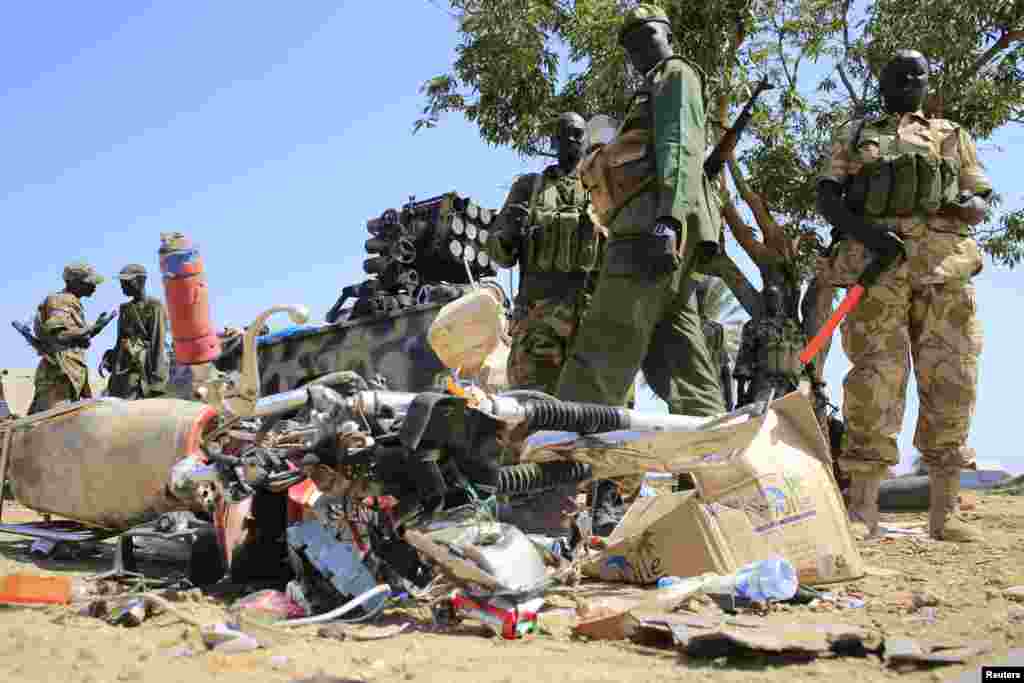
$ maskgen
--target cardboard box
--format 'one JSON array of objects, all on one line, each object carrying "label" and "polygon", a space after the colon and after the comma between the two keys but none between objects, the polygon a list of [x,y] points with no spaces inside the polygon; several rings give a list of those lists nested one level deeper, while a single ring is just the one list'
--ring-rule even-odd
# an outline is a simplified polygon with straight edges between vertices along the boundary
[{"label": "cardboard box", "polygon": [[721,455],[717,465],[692,469],[697,491],[638,499],[609,538],[609,547],[583,569],[586,576],[648,585],[667,575],[687,577],[709,572],[727,574],[750,562],[781,555],[796,567],[801,584],[814,585],[863,577],[864,566],[846,522],[846,511],[824,454],[828,449],[807,400],[796,392],[773,403],[746,446]]}]

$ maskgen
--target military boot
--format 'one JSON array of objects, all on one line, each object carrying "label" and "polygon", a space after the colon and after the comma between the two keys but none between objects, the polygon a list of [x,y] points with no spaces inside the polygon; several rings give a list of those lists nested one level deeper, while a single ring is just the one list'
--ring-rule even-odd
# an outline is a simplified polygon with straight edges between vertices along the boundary
[{"label": "military boot", "polygon": [[928,471],[930,491],[929,498],[929,535],[935,539],[961,543],[982,541],[984,537],[980,530],[967,522],[960,516],[958,508],[958,497],[960,489],[960,468],[931,466]]},{"label": "military boot", "polygon": [[852,535],[859,540],[864,540],[872,538],[878,535],[879,517],[878,500],[880,485],[886,474],[888,468],[883,465],[859,465],[850,474],[848,518]]}]

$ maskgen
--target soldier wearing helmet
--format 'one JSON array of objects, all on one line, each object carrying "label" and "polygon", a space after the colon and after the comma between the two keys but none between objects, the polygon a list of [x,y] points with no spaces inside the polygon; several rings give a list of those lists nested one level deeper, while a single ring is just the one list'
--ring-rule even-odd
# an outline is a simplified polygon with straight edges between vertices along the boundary
[{"label": "soldier wearing helmet", "polygon": [[82,299],[93,295],[96,288],[105,279],[88,263],[72,263],[63,269],[65,287],[62,291],[49,295],[38,307],[33,326],[33,331],[38,342],[37,351],[42,357],[35,373],[35,393],[29,414],[41,412],[64,403],[92,397],[85,354],[93,339],[114,318],[113,314],[101,314],[92,326],[86,323]]},{"label": "soldier wearing helmet", "polygon": [[169,363],[165,344],[167,328],[167,317],[161,300],[146,296],[145,288],[147,277],[146,269],[140,264],[131,264],[124,267],[118,275],[123,293],[131,299],[120,306],[118,319],[117,336],[114,347],[105,353],[100,368],[101,372],[109,372],[108,393],[113,396],[131,400],[158,396],[165,394],[169,377]]}]

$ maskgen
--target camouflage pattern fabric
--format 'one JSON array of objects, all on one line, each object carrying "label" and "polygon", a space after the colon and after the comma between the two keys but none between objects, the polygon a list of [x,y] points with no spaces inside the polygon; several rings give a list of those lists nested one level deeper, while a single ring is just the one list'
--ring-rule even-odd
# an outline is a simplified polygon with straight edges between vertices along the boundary
[{"label": "camouflage pattern fabric", "polygon": [[[379,378],[389,389],[416,392],[438,390],[450,372],[430,347],[427,335],[431,324],[448,298],[395,311],[316,327],[260,343],[258,349],[262,396],[298,388],[314,378],[338,371],[353,371],[371,381]],[[214,363],[219,370],[226,372],[238,370],[241,357],[241,343],[230,345]]]},{"label": "camouflage pattern fabric", "polygon": [[527,206],[532,209],[528,224],[538,223],[536,216],[570,210],[584,211],[586,203],[586,193],[576,173],[567,174],[557,165],[550,165],[540,174],[526,174],[516,179],[496,220],[496,228],[489,237],[487,248],[492,259],[504,268],[520,264],[521,280],[510,329],[511,345],[507,368],[510,386],[517,389],[531,389],[553,394],[570,345],[589,300],[586,290],[588,282],[582,274],[538,272],[535,264],[528,262],[520,244],[511,243],[504,237],[511,206]]},{"label": "camouflage pattern fabric", "polygon": [[84,310],[81,300],[71,292],[62,291],[50,295],[40,304],[34,324],[35,335],[53,351],[42,357],[35,373],[35,393],[30,414],[50,409],[62,402],[91,398],[85,349],[70,346],[60,343],[59,336],[63,333],[75,333],[84,332],[86,328]]},{"label": "camouflage pattern fabric", "polygon": [[166,312],[161,301],[150,296],[138,301],[131,301],[121,304],[118,319],[117,339],[113,352],[113,369],[108,385],[108,393],[112,396],[128,399],[138,399],[164,395],[169,377],[168,359],[164,346],[167,324]]},{"label": "camouflage pattern fabric", "polygon": [[[852,366],[845,379],[843,409],[848,441],[839,464],[849,472],[876,463],[895,465],[900,461],[896,438],[902,427],[911,357],[921,406],[913,443],[929,466],[964,467],[973,462],[974,452],[965,445],[976,403],[978,362],[983,342],[972,278],[982,270],[982,256],[967,224],[952,216],[917,214],[904,217],[884,217],[878,221],[896,231],[906,242],[907,259],[884,273],[842,324],[842,344]],[[837,133],[820,177],[843,183],[878,153],[870,138],[877,134],[913,140],[937,154],[959,161],[959,190],[982,193],[992,189],[978,160],[974,142],[959,126],[941,119],[927,119],[920,113],[886,117],[864,124],[870,134],[853,150],[849,127]],[[836,245],[829,267],[832,284],[850,286],[865,268],[868,259],[860,242],[845,240]]]},{"label": "camouflage pattern fabric", "polygon": [[[519,389],[531,389],[553,394],[560,372],[579,323],[580,313],[586,302],[569,300],[560,297],[537,300],[517,305],[510,328],[512,342],[508,363],[508,375],[510,386]],[[578,298],[583,299],[585,295],[580,294]]]}]

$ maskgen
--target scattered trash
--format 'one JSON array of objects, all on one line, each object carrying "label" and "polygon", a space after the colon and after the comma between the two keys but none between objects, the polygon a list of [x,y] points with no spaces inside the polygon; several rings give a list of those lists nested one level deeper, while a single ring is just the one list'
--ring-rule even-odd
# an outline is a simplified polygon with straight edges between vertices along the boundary
[{"label": "scattered trash", "polygon": [[1007,599],[1020,602],[1024,602],[1024,586],[1015,586],[1005,589],[1003,592],[1003,596]]},{"label": "scattered trash", "polygon": [[929,591],[914,591],[912,594],[912,606],[915,608],[939,606],[943,601],[939,596]]},{"label": "scattered trash", "polygon": [[759,620],[744,620],[733,618],[721,622],[697,617],[677,617],[666,620],[676,645],[690,656],[703,657],[717,657],[749,651],[819,655],[831,652],[837,654],[862,655],[871,649],[872,636],[859,626],[844,624],[804,624],[800,623],[767,625]]},{"label": "scattered trash", "polygon": [[502,598],[494,598],[487,600],[470,598],[457,589],[445,600],[435,606],[434,615],[435,622],[444,626],[452,625],[464,618],[470,618],[482,622],[503,638],[511,640],[520,638],[527,634],[535,632],[538,624],[538,613],[544,602],[544,598],[536,598],[517,604]]},{"label": "scattered trash", "polygon": [[656,585],[658,589],[662,589],[670,587],[679,583],[683,581],[682,577],[674,576],[666,576],[658,579]]},{"label": "scattered trash", "polygon": [[272,623],[283,620],[300,618],[308,616],[307,610],[283,592],[269,589],[248,595],[238,600],[232,607],[232,611],[236,613],[244,613],[250,618],[267,623]]},{"label": "scattered trash", "polygon": [[870,566],[865,566],[864,571],[866,576],[872,576],[884,578],[892,578],[901,575],[900,571],[880,567]]},{"label": "scattered trash", "polygon": [[272,668],[279,670],[286,668],[291,662],[290,658],[284,655],[275,655],[270,658],[270,663]]},{"label": "scattered trash", "polygon": [[326,613],[308,617],[278,622],[278,626],[292,627],[323,623],[338,619],[356,608],[390,592],[392,588],[386,584],[382,584],[365,592],[336,609]]},{"label": "scattered trash", "polygon": [[0,604],[24,605],[67,604],[88,595],[89,587],[85,582],[66,576],[46,576],[27,574],[15,574],[0,577]]},{"label": "scattered trash", "polygon": [[577,610],[579,621],[573,628],[574,634],[596,640],[625,640],[631,638],[640,626],[640,620],[632,614],[631,610],[637,607],[637,601],[606,599],[596,603],[587,603]]},{"label": "scattered trash", "polygon": [[213,625],[205,626],[200,629],[201,637],[208,648],[219,652],[232,653],[252,651],[261,647],[260,643],[254,638],[226,623],[218,623]]},{"label": "scattered trash", "polygon": [[799,584],[793,567],[787,560],[776,557],[745,565],[731,575],[711,582],[704,590],[709,593],[729,595],[757,602],[779,601],[791,599],[796,593]]},{"label": "scattered trash", "polygon": [[918,622],[922,622],[926,624],[931,625],[935,623],[937,619],[937,608],[928,606],[930,607],[922,607],[915,615],[905,618],[904,621],[911,623]]},{"label": "scattered trash", "polygon": [[1009,605],[1007,617],[1011,623],[1020,623],[1024,622],[1024,607],[1017,605]]},{"label": "scattered trash", "polygon": [[[704,455],[671,466],[691,472],[700,490],[637,498],[611,535],[603,552],[581,567],[587,577],[645,585],[654,584],[661,575],[695,576],[708,572],[726,575],[747,564],[772,555],[791,561],[800,584],[814,585],[858,578],[863,575],[862,561],[846,520],[846,512],[830,473],[816,453],[825,447],[805,436],[818,432],[805,398],[794,394],[773,403],[769,423],[752,422],[749,433],[737,438],[735,450]],[[616,463],[626,464],[625,456],[616,453]]]},{"label": "scattered trash", "polygon": [[110,607],[106,620],[113,625],[132,627],[139,626],[149,615],[147,608],[146,601],[142,598],[135,598]]},{"label": "scattered trash", "polygon": [[884,657],[887,664],[892,667],[897,668],[905,665],[930,664],[953,664],[962,663],[976,656],[988,653],[992,646],[988,643],[981,643],[950,645],[922,642],[907,638],[886,638],[884,645]]},{"label": "scattered trash", "polygon": [[192,648],[184,644],[182,644],[165,651],[165,655],[171,658],[186,658],[195,656],[196,652]]},{"label": "scattered trash", "polygon": [[318,631],[319,637],[341,641],[351,640],[358,642],[366,642],[387,639],[398,635],[412,628],[412,622],[379,627],[369,626],[353,627],[352,625],[337,623],[331,624],[321,627]]}]

